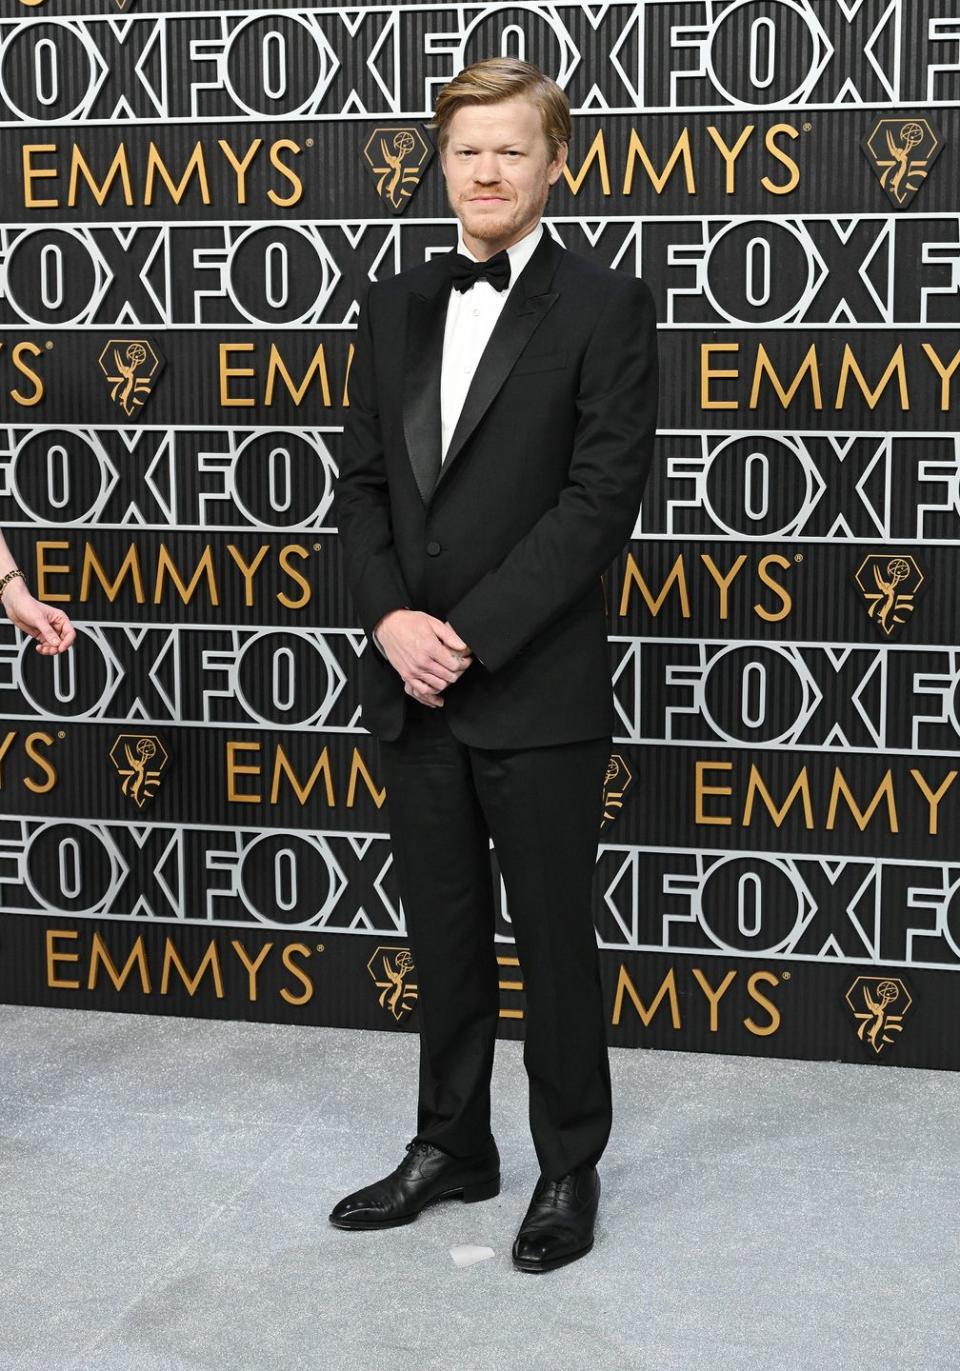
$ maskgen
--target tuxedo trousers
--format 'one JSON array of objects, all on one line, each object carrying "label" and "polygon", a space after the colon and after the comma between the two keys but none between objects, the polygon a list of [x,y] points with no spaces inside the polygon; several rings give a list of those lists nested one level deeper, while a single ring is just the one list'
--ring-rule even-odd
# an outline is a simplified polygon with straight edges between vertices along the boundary
[{"label": "tuxedo trousers", "polygon": [[[610,736],[524,749],[485,749],[463,744],[446,724],[445,710],[407,701],[405,726],[396,740],[379,742],[394,863],[415,968],[420,1039],[417,1137],[457,1156],[473,1156],[491,1136],[490,1086],[500,1002],[490,839],[496,852],[525,993],[523,1060],[528,1078],[530,1130],[543,1177],[556,1179],[580,1163],[597,1163],[610,1135],[612,1103],[598,952],[591,897],[602,813],[602,791],[611,745]],[[503,979],[517,980],[513,967]]]}]

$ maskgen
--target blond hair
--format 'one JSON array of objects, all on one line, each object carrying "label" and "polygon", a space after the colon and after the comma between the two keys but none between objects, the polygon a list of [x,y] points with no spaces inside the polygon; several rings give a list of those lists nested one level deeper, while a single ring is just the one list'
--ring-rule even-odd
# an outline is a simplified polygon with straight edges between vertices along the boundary
[{"label": "blond hair", "polygon": [[465,105],[477,104],[486,105],[521,97],[527,99],[539,109],[550,162],[556,158],[561,143],[569,143],[572,130],[569,101],[563,90],[534,64],[512,57],[494,57],[478,61],[463,69],[440,90],[436,102],[433,121],[427,126],[437,130],[437,142],[442,156],[448,143],[450,122],[458,109]]}]

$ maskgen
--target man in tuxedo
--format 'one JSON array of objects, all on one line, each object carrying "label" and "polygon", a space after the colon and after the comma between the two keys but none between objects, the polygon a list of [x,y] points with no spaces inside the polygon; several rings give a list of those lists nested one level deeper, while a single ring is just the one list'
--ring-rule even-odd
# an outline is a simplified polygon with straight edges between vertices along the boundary
[{"label": "man in tuxedo", "polygon": [[369,645],[361,658],[361,717],[379,738],[395,867],[416,969],[420,1041],[417,1131],[395,1171],[339,1201],[329,1219],[342,1228],[376,1228],[413,1221],[426,1205],[449,1195],[479,1201],[500,1192],[500,1159],[490,1126],[490,1083],[499,1010],[490,838],[502,876],[526,992],[524,1062],[528,1077],[530,1127],[541,1172],[512,1250],[516,1267],[543,1272],[582,1256],[592,1247],[600,1188],[596,1167],[611,1130],[611,1090],[591,889],[614,721],[603,574],[632,533],[651,458],[659,391],[655,307],[647,284],[564,250],[540,221],[550,190],[564,170],[571,128],[568,99],[535,65],[497,57],[464,69],[438,96],[435,121],[448,200],[459,221],[457,249],[369,287],[360,308],[336,505],[347,580]]}]

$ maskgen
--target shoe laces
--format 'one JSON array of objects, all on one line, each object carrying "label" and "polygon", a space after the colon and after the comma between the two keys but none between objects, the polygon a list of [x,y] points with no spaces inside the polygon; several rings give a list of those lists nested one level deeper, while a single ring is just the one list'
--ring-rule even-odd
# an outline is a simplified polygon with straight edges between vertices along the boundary
[{"label": "shoe laces", "polygon": [[556,1203],[564,1194],[573,1195],[575,1177],[569,1173],[555,1180],[541,1180],[541,1184],[539,1198],[546,1200],[551,1203]]}]

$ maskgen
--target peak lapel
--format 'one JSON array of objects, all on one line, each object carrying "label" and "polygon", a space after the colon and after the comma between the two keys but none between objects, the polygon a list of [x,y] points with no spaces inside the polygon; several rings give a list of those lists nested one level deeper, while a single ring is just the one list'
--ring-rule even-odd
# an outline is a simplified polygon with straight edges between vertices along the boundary
[{"label": "peak lapel", "polygon": [[[523,349],[542,319],[558,298],[558,292],[547,292],[564,249],[545,230],[540,242],[510,292],[476,368],[445,457],[433,488],[433,494],[442,485],[458,456],[505,381]],[[438,466],[440,452],[439,379],[440,358],[437,362],[436,422]],[[441,354],[442,352],[443,320],[441,326]],[[444,317],[447,296],[444,292]]]},{"label": "peak lapel", "polygon": [[403,370],[403,426],[407,449],[414,475],[424,503],[428,502],[439,472],[442,445],[440,380],[447,305],[451,282],[444,265],[439,263],[434,275],[422,288],[422,292],[412,292],[408,298]]}]

